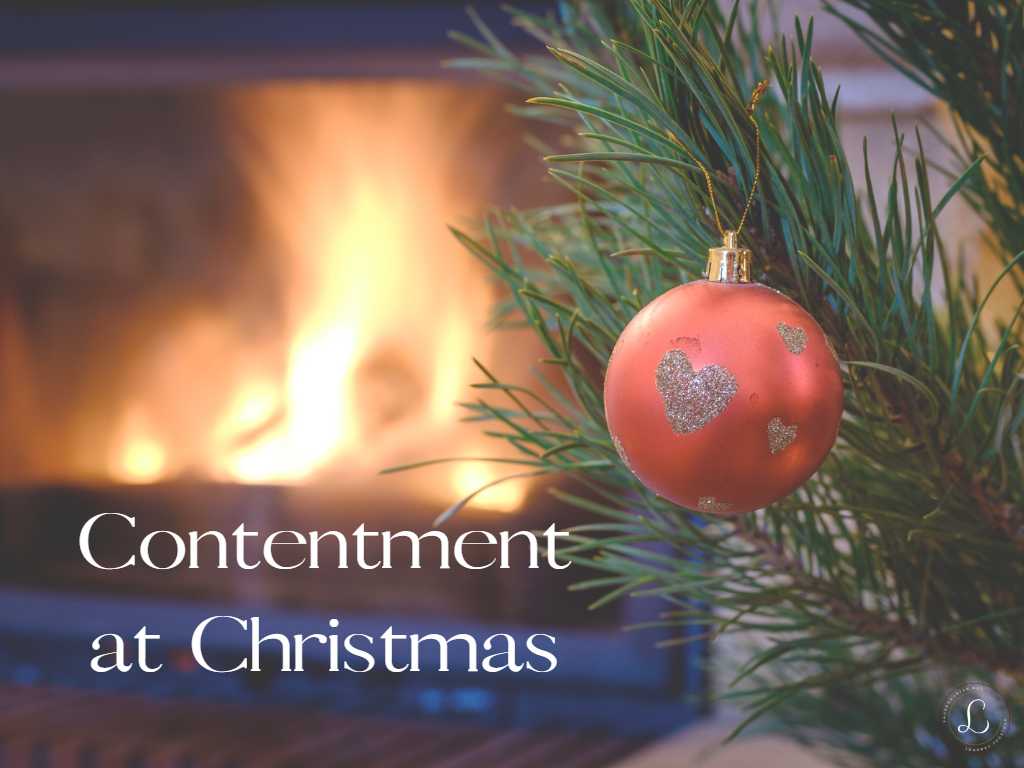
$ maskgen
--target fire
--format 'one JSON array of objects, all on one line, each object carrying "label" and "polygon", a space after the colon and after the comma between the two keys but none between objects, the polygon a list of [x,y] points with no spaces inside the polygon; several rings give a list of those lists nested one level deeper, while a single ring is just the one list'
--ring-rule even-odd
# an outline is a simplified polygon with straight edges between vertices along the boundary
[{"label": "fire", "polygon": [[137,406],[130,406],[125,412],[121,427],[121,433],[118,447],[111,460],[109,470],[112,476],[120,482],[129,483],[149,483],[160,479],[166,466],[167,458],[165,448],[151,433],[144,411]]},{"label": "fire", "polygon": [[284,395],[287,404],[277,407],[281,398],[276,392],[257,383],[243,385],[243,393],[220,430],[235,437],[270,421],[278,407],[284,407],[286,415],[284,423],[270,433],[237,450],[229,450],[219,457],[216,469],[238,482],[297,482],[305,479],[335,456],[355,435],[348,392],[356,338],[350,328],[329,326],[297,339],[291,353]]},{"label": "fire", "polygon": [[166,460],[165,452],[161,444],[151,438],[141,437],[126,445],[119,469],[122,480],[126,482],[153,482],[161,476]]},{"label": "fire", "polygon": [[[478,212],[488,172],[456,162],[460,147],[482,113],[462,108],[458,87],[415,83],[370,83],[335,86],[293,84],[242,89],[228,98],[227,111],[245,127],[244,162],[258,211],[276,253],[285,317],[276,349],[250,349],[237,321],[222,328],[247,353],[215,362],[220,403],[203,423],[204,434],[180,438],[181,412],[163,408],[150,395],[126,409],[107,471],[120,482],[149,482],[182,472],[241,483],[307,483],[344,475],[370,481],[382,467],[414,458],[473,453],[476,429],[455,427],[455,401],[465,395],[474,374],[470,359],[491,345],[483,327],[492,297],[485,273],[452,239],[445,224]],[[189,340],[180,338],[153,353],[162,356],[163,390],[192,403],[215,400],[211,395],[193,399],[188,392],[209,382],[212,354],[188,357]],[[446,465],[415,484],[435,502],[451,503],[499,477],[494,467],[475,462]],[[520,507],[527,488],[522,482],[496,485],[477,496],[475,505],[508,512]]]},{"label": "fire", "polygon": [[[476,495],[473,500],[473,505],[499,512],[513,512],[520,508],[526,495],[527,487],[522,479],[506,481],[490,487]],[[453,479],[455,490],[461,499],[501,477],[493,465],[482,462],[467,462],[457,466]]]}]

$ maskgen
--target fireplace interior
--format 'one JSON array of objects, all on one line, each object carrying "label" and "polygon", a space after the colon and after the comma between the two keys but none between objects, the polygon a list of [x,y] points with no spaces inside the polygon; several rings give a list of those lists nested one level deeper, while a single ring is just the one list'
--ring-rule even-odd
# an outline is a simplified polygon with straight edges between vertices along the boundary
[{"label": "fireplace interior", "polygon": [[[102,511],[136,515],[143,530],[324,529],[428,530],[439,511],[503,473],[483,457],[508,457],[474,425],[460,422],[456,402],[477,397],[475,357],[501,377],[527,382],[542,353],[526,332],[488,330],[487,317],[498,290],[446,230],[449,224],[470,226],[491,205],[527,207],[560,199],[518,120],[503,107],[519,95],[459,71],[440,71],[445,28],[469,26],[459,4],[339,4],[170,11],[155,4],[90,11],[57,4],[0,18],[0,417],[5,435],[0,472],[0,765],[602,765],[704,712],[703,646],[667,630],[621,631],[658,616],[659,603],[638,599],[589,610],[594,595],[567,590],[587,574],[529,570],[253,571],[98,571],[83,564],[77,545],[82,522]],[[241,611],[280,631],[317,631],[335,616],[350,630],[374,634],[390,624],[443,633],[549,632],[559,637],[559,670],[549,675],[333,675],[325,672],[210,675],[188,660],[188,633],[203,616]],[[516,480],[489,487],[447,525],[446,531],[563,528],[589,518],[553,500],[549,484]],[[133,632],[143,624],[172,641],[161,655],[167,674],[97,675],[89,670],[90,640],[101,632]],[[294,749],[254,756],[248,725],[280,716]],[[571,739],[595,729],[608,735],[592,759],[569,762]],[[382,468],[444,455],[476,458],[383,477]],[[101,735],[120,720],[138,730],[119,753]],[[528,759],[501,746],[525,735],[548,750]],[[108,536],[111,557],[137,542],[126,529]],[[396,747],[402,733],[433,734],[423,750]],[[224,637],[216,651],[231,659],[241,640]],[[558,143],[557,128],[534,142]]]}]

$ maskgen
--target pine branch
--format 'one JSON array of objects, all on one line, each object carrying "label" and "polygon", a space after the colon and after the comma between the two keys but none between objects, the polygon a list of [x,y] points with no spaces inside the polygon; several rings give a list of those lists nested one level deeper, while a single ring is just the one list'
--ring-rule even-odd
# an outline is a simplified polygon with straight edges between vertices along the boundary
[{"label": "pine branch", "polygon": [[[964,189],[968,203],[990,224],[1005,253],[1019,252],[1024,237],[1024,136],[1019,129],[1019,119],[1024,110],[1024,74],[1020,52],[1024,46],[1024,6],[989,0],[932,5],[924,7],[881,0],[843,0],[844,4],[864,12],[875,24],[870,27],[855,19],[838,6],[829,3],[829,10],[842,19],[869,45],[904,74],[945,102],[965,129],[959,135],[959,146],[954,148],[961,159],[986,153],[989,173],[975,175]],[[1024,506],[1007,502],[983,474],[972,475],[961,456],[953,453],[945,464],[954,484],[970,489],[981,517],[1024,553]],[[1010,273],[1021,287],[1017,269]],[[970,55],[964,56],[964,44],[970,45]]]},{"label": "pine branch", "polygon": [[987,656],[978,652],[972,645],[944,636],[932,637],[924,636],[906,621],[896,619],[851,603],[845,596],[833,593],[828,584],[808,573],[799,562],[790,557],[778,544],[752,525],[741,522],[737,527],[737,536],[756,549],[777,571],[790,579],[794,588],[799,589],[806,598],[820,598],[827,614],[838,622],[847,626],[851,635],[862,635],[893,643],[901,648],[919,650],[921,662],[927,659],[951,666],[964,668],[979,667],[1008,674],[1024,682],[1024,649],[1007,649]]},{"label": "pine branch", "polygon": [[[1019,248],[1019,195],[1005,196],[1017,173],[982,172],[981,146],[1022,121],[1014,100],[999,95],[1021,80],[1016,74],[988,96],[990,115],[961,116],[970,129],[947,189],[933,195],[919,136],[912,151],[898,132],[890,176],[883,184],[869,178],[863,198],[854,189],[849,164],[867,160],[848,157],[840,141],[836,105],[811,57],[814,24],[795,24],[792,37],[766,45],[758,28],[701,0],[633,0],[629,13],[582,0],[564,4],[559,18],[518,17],[553,49],[548,55],[519,58],[497,46],[490,63],[532,95],[527,114],[566,127],[565,150],[549,158],[552,177],[573,193],[576,203],[523,212],[494,212],[484,237],[457,236],[510,290],[496,321],[528,324],[549,351],[548,368],[571,390],[540,383],[545,395],[562,399],[542,406],[488,375],[487,391],[508,401],[467,403],[469,418],[497,423],[495,434],[521,450],[529,470],[570,475],[587,490],[562,496],[605,521],[577,531],[567,555],[600,574],[587,584],[611,599],[634,593],[661,596],[668,606],[659,624],[704,626],[713,637],[731,634],[766,636],[737,676],[735,692],[755,720],[771,712],[812,732],[804,713],[829,723],[829,692],[854,689],[863,701],[881,692],[910,687],[913,674],[952,664],[1021,675],[1024,611],[1016,586],[1024,580],[1021,515],[1024,504],[1024,388],[1018,314],[991,334],[981,330],[992,289],[980,294],[938,236],[937,219],[951,199],[962,194],[987,215],[1005,245]],[[747,230],[761,270],[757,278],[793,297],[814,313],[842,356],[846,402],[839,444],[819,472],[798,492],[737,525],[676,508],[642,488],[613,449],[602,414],[601,372],[618,334],[638,309],[665,290],[700,273],[707,246],[716,240],[707,193],[690,153],[717,178],[723,217],[739,212],[752,180],[753,137],[744,106],[753,84],[767,77],[775,84],[759,117],[765,159],[760,196]],[[877,754],[893,754],[892,765],[934,765],[934,753],[882,728],[874,736]],[[1007,252],[1000,280],[1024,294],[1017,277],[1024,254]],[[888,10],[909,36],[915,3],[885,3]],[[1024,46],[998,48],[1012,73],[1024,72]],[[865,749],[854,737],[831,731],[828,740],[853,752]],[[915,59],[912,45],[907,69],[925,72],[930,58]],[[942,80],[966,100],[971,85]],[[959,45],[983,48],[986,40],[974,35]],[[882,0],[855,0],[881,13]],[[650,542],[665,546],[673,555],[654,554]]]},{"label": "pine branch", "polygon": [[842,0],[841,5],[862,11],[874,24],[870,26],[848,14],[839,4],[828,3],[829,10],[844,20],[865,42],[910,79],[946,103],[962,126],[957,149],[960,158],[988,155],[987,174],[977,178],[966,191],[966,199],[986,221],[1008,255],[1017,252],[1024,241],[1024,140],[1018,119],[1024,106],[1024,77],[1020,52],[1024,46],[1024,5],[1002,0],[973,0],[969,2],[904,3],[885,0]]}]

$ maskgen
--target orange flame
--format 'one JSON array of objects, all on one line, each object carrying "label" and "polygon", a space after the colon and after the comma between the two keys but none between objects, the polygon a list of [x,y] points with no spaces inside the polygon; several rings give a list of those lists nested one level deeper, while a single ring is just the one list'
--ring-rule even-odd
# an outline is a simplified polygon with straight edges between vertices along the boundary
[{"label": "orange flame", "polygon": [[[146,482],[184,471],[242,483],[298,483],[342,473],[367,477],[413,450],[418,456],[474,452],[476,429],[455,429],[455,400],[464,395],[473,375],[471,356],[485,351],[489,343],[482,326],[492,297],[484,272],[455,244],[444,224],[476,211],[486,179],[453,161],[479,114],[445,107],[460,103],[456,87],[404,83],[343,86],[293,85],[243,89],[228,100],[233,113],[248,128],[253,158],[245,163],[262,217],[276,246],[289,328],[284,341],[283,372],[264,365],[241,365],[215,417],[206,424],[207,434],[185,446],[151,402],[127,410],[108,470],[117,481]],[[490,465],[474,462],[440,467],[420,488],[440,502],[463,496],[500,476]],[[507,483],[480,493],[476,505],[506,512],[519,507],[526,491],[524,483]],[[202,385],[204,371],[187,370],[177,358],[159,366],[181,378],[181,387]],[[188,342],[161,346],[174,352]],[[256,354],[248,359],[266,360],[274,355]]]}]

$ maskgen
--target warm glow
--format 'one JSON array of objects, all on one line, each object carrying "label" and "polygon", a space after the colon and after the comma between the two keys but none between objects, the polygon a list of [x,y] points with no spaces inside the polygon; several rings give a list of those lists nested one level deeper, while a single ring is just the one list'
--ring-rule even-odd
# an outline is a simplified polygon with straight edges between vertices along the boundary
[{"label": "warm glow", "polygon": [[246,383],[236,394],[227,412],[227,417],[218,428],[218,432],[224,440],[232,439],[238,433],[257,429],[271,421],[275,413],[281,406],[281,397],[279,388],[270,381],[253,380]]},{"label": "warm glow", "polygon": [[[333,457],[346,443],[346,435],[353,432],[347,410],[347,378],[354,352],[354,333],[342,327],[328,327],[308,338],[300,337],[293,346],[286,385],[287,397],[283,424],[243,448],[226,452],[219,465],[232,479],[242,482],[293,482],[302,480]],[[272,401],[257,390],[256,394],[243,401],[237,412],[236,431],[242,432],[252,428],[246,416],[264,410],[270,416],[266,404]]]},{"label": "warm glow", "polygon": [[[373,402],[356,403],[353,378],[359,364],[404,312],[404,290],[415,290],[415,286],[405,287],[406,264],[417,244],[397,190],[390,189],[379,178],[385,158],[362,157],[354,167],[352,158],[347,158],[348,173],[336,172],[349,182],[341,188],[329,174],[330,164],[309,170],[306,199],[282,198],[275,203],[284,209],[300,201],[308,205],[303,215],[285,225],[284,239],[296,248],[294,280],[296,327],[290,348],[284,394],[283,422],[261,438],[221,457],[220,466],[233,479],[245,482],[296,482],[306,480],[364,437],[358,418],[359,409],[372,408]],[[340,144],[324,150],[347,150]],[[312,158],[319,164],[331,157]],[[370,141],[368,122],[364,139]]]},{"label": "warm glow", "polygon": [[[526,490],[524,481],[516,479],[502,482],[485,490],[473,497],[470,506],[501,512],[513,512],[519,509],[525,497]],[[453,478],[457,497],[464,498],[485,485],[502,477],[498,472],[502,466],[483,462],[466,462],[458,464]]]},{"label": "warm glow", "polygon": [[111,460],[110,472],[118,481],[128,483],[149,483],[158,480],[164,472],[167,458],[165,449],[157,440],[147,433],[146,419],[142,411],[135,406],[127,410],[122,427],[122,434],[119,446]]},{"label": "warm glow", "polygon": [[[107,470],[117,481],[146,482],[183,473],[242,483],[337,482],[350,485],[374,483],[381,468],[415,459],[477,453],[476,425],[458,426],[455,401],[466,397],[476,376],[470,359],[485,352],[489,341],[484,325],[493,296],[484,270],[457,245],[445,226],[478,212],[489,170],[459,157],[480,114],[465,108],[459,91],[414,83],[368,84],[342,88],[313,85],[275,86],[242,90],[225,105],[242,127],[240,152],[253,193],[254,217],[260,221],[281,292],[272,317],[280,331],[250,335],[253,319],[208,313],[160,330],[159,342],[146,346],[147,364],[138,375],[140,399],[126,411]],[[393,486],[441,507],[500,477],[501,468],[474,461],[386,479]],[[509,512],[523,504],[527,483],[513,480],[482,492],[469,506]]]},{"label": "warm glow", "polygon": [[126,482],[146,483],[158,480],[164,468],[166,457],[165,452],[160,444],[152,440],[144,438],[140,438],[126,447],[118,468],[121,479]]}]

